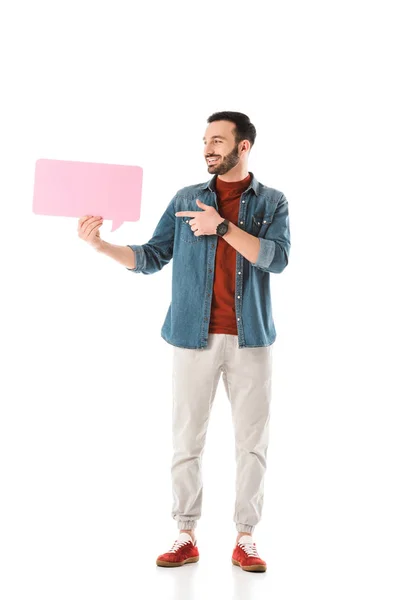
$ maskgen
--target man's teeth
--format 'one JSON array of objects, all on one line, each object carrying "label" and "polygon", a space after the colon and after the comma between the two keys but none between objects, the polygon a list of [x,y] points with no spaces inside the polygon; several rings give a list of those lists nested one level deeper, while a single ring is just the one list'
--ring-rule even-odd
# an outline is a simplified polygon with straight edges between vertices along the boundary
[{"label": "man's teeth", "polygon": [[208,159],[209,164],[210,163],[215,162],[219,159],[217,158],[211,158],[213,159]]}]

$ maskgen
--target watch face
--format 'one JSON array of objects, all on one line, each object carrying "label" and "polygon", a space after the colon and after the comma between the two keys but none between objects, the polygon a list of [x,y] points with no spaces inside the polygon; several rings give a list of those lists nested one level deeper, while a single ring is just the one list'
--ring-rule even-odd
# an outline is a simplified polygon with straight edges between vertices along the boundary
[{"label": "watch face", "polygon": [[228,230],[228,224],[224,222],[220,223],[222,224],[219,224],[217,229],[218,235],[225,235]]}]

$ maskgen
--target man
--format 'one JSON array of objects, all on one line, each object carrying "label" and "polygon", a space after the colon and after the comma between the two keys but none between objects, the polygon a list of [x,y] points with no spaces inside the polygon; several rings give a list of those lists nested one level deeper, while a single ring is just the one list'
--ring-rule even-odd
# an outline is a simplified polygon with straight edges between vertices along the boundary
[{"label": "man", "polygon": [[82,217],[78,228],[80,237],[136,273],[150,274],[159,271],[173,258],[172,298],[161,332],[162,337],[173,346],[173,438],[172,479],[173,497],[172,516],[176,520],[180,533],[169,551],[156,558],[158,566],[179,566],[200,559],[194,530],[201,515],[202,491],[201,460],[211,408],[221,373],[231,405],[236,447],[236,498],[234,518],[238,535],[231,562],[247,571],[266,571],[266,562],[259,557],[252,535],[262,513],[269,428],[269,414],[271,395],[272,345],[276,337],[271,308],[269,273],[281,273],[288,264],[290,245],[288,202],[283,193],[259,183],[247,167],[249,154],[256,138],[256,129],[245,114],[235,112],[218,112],[209,117],[204,139],[204,157],[212,180],[180,189],[168,205],[149,242],[143,245],[116,246],[101,240],[98,232],[103,220],[97,217]]}]

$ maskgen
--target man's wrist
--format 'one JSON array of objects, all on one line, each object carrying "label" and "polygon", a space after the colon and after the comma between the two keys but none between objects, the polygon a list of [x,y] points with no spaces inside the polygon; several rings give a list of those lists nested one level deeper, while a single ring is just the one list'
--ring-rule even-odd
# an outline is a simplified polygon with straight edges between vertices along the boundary
[{"label": "man's wrist", "polygon": [[94,244],[92,244],[92,247],[98,252],[103,252],[105,247],[105,243],[104,240],[100,240],[98,243]]},{"label": "man's wrist", "polygon": [[227,224],[228,227],[226,233],[221,237],[225,238],[226,238],[226,237],[232,230],[231,223],[228,219]]},{"label": "man's wrist", "polygon": [[[230,222],[226,219],[227,218],[221,217],[219,221],[217,222],[216,227],[216,232],[217,234],[218,226],[225,222],[228,227],[229,230],[229,226]],[[224,235],[218,234],[220,237],[224,237],[225,236],[227,232]]]}]

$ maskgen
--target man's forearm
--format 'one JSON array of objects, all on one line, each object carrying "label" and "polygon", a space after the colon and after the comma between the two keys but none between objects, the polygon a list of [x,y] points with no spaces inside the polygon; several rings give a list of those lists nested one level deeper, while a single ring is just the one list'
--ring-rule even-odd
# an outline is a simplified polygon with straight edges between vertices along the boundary
[{"label": "man's forearm", "polygon": [[102,240],[100,245],[96,249],[98,252],[109,256],[124,266],[130,269],[135,268],[136,264],[136,260],[135,253],[131,248],[127,246],[115,245]]},{"label": "man's forearm", "polygon": [[229,221],[228,232],[222,237],[228,243],[245,258],[252,263],[255,263],[257,259],[260,247],[260,242],[259,238],[246,232]]}]

